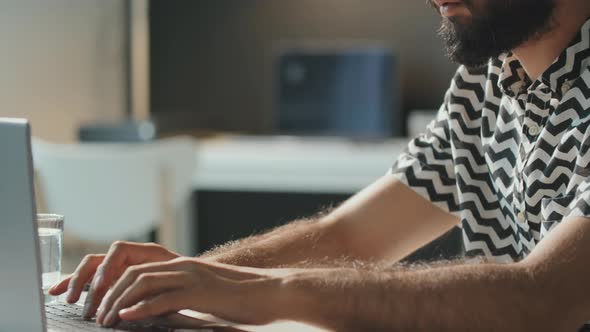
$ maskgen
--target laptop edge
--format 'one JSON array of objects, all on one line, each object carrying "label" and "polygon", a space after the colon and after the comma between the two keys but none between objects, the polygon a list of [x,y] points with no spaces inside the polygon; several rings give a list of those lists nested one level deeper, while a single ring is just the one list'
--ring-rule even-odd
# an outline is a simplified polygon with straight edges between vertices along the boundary
[{"label": "laptop edge", "polygon": [[27,120],[20,119],[0,119],[0,165],[0,236],[0,291],[3,300],[0,304],[0,331],[22,331],[39,332],[46,331],[45,324],[44,298],[42,293],[41,282],[39,248],[37,227],[35,227],[36,217],[36,211],[33,180],[33,166],[30,131],[30,126]]}]

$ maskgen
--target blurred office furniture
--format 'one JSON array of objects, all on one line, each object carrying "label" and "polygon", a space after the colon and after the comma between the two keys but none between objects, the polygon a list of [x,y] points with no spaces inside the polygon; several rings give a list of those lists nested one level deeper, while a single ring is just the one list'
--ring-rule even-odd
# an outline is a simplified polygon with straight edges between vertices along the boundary
[{"label": "blurred office furniture", "polygon": [[96,143],[101,142],[124,143],[130,143],[149,142],[155,140],[157,137],[157,127],[155,123],[149,120],[139,121],[129,119],[117,122],[97,122],[87,123],[81,126],[78,131],[78,138],[80,142],[92,142]]},{"label": "blurred office furniture", "polygon": [[276,124],[275,133],[285,135],[337,136],[363,138],[402,136],[405,121],[402,116],[396,59],[392,50],[386,47],[367,43],[341,42],[331,47],[328,41],[291,46],[286,46],[277,52],[274,68],[275,74],[274,100]]},{"label": "blurred office furniture", "polygon": [[192,233],[190,207],[192,188],[190,179],[194,173],[194,142],[190,139],[176,138],[141,144],[54,144],[35,140],[32,147],[37,180],[37,192],[45,206],[39,207],[39,211],[48,211],[65,215],[65,233],[84,241],[106,244],[121,239],[147,241],[152,230],[157,228],[156,239],[171,249],[183,253],[192,252],[191,239],[186,236]]},{"label": "blurred office furniture", "polygon": [[[300,218],[310,217],[323,208],[337,205],[384,175],[407,145],[407,139],[391,139],[373,143],[329,138],[255,137],[236,137],[216,140],[200,140],[197,146],[195,175],[193,179],[195,193],[196,237],[198,252],[203,252],[221,244],[255,234]],[[412,255],[412,260],[457,257],[461,251],[460,233],[455,230]]]}]

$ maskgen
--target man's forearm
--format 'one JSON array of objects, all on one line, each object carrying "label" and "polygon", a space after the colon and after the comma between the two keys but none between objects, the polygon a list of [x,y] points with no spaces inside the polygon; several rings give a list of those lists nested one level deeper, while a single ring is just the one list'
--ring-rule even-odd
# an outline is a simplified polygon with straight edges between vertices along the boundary
[{"label": "man's forearm", "polygon": [[262,267],[291,266],[295,263],[308,262],[333,265],[334,260],[344,259],[376,262],[385,260],[394,262],[399,260],[448,231],[460,220],[456,217],[441,210],[393,177],[384,176],[345,202],[333,211],[328,211],[307,221],[292,223],[267,234],[246,239],[216,249],[200,258],[229,264]]},{"label": "man's forearm", "polygon": [[[298,273],[284,281],[285,292],[295,305],[289,306],[300,311],[288,311],[286,319],[302,320],[338,331],[357,331],[362,330],[381,331],[563,331],[564,324],[572,324],[561,320],[565,315],[552,298],[543,298],[544,290],[539,288],[539,283],[528,270],[517,264],[504,265],[490,264],[467,265],[443,267],[414,271],[366,271],[351,269],[339,269]],[[574,330],[578,326],[568,326]]]},{"label": "man's forearm", "polygon": [[201,258],[227,264],[265,268],[291,265],[305,261],[328,258],[334,259],[344,255],[345,249],[338,239],[339,235],[335,232],[328,232],[326,223],[321,221],[321,217],[306,220],[296,221],[276,229],[268,233],[247,238],[229,243],[214,249],[204,254]]}]

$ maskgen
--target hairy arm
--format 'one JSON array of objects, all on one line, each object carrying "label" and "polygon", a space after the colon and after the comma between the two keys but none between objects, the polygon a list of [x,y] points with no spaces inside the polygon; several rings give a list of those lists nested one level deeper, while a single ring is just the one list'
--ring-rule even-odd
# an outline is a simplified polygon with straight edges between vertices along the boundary
[{"label": "hairy arm", "polygon": [[[390,262],[401,258],[444,233],[459,221],[455,217],[440,210],[392,177],[384,177],[343,204],[339,208],[324,216],[292,223],[265,234],[238,241],[211,251],[196,260],[211,263],[222,263],[239,266],[254,267],[274,267],[306,265],[346,260],[378,261],[387,258]],[[158,245],[116,242],[106,255],[88,255],[80,264],[73,275],[56,285],[49,291],[56,296],[69,290],[68,301],[73,302],[77,301],[86,283],[91,282],[89,301],[85,317],[92,317],[105,294],[128,268],[147,263],[168,261],[180,256]]]},{"label": "hairy arm", "polygon": [[[325,227],[319,223],[322,217],[318,216],[307,219],[297,220],[268,232],[229,242],[213,249],[199,256],[202,260],[241,266],[262,267],[274,267],[280,265],[287,265],[298,262],[307,258],[312,258],[310,254],[305,248],[317,248],[319,239],[326,238]],[[319,247],[324,251],[325,255],[338,255],[337,248],[324,242]]]},{"label": "hairy arm", "polygon": [[206,260],[235,265],[257,267],[274,267],[291,265],[307,261],[327,261],[344,258],[375,261],[386,259],[390,261],[397,261],[443,234],[459,222],[457,218],[439,209],[392,177],[387,176],[379,180],[347,201],[331,213],[307,220],[297,221],[270,232],[231,243],[213,250],[200,257]]},{"label": "hairy arm", "polygon": [[339,331],[373,330],[430,331],[574,331],[590,318],[590,284],[586,281],[590,271],[588,256],[590,252],[590,219],[575,217],[566,221],[552,232],[535,250],[528,258],[521,262],[510,264],[467,264],[403,271],[372,271],[353,269],[302,271],[288,277],[285,282],[285,291],[289,299],[298,303],[289,307],[301,309],[287,313],[288,318],[306,321]]}]

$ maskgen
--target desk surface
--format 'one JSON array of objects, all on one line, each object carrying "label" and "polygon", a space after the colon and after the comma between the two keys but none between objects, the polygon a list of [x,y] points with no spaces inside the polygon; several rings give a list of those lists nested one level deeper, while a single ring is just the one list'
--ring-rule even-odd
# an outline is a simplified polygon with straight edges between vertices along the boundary
[{"label": "desk surface", "polygon": [[279,331],[284,332],[329,332],[328,330],[322,329],[306,324],[289,321],[281,321],[261,326],[244,325],[229,323],[209,315],[187,310],[180,312],[184,315],[202,320],[214,322],[225,323],[234,328],[240,331],[255,332],[275,332]]},{"label": "desk surface", "polygon": [[355,193],[384,175],[407,145],[408,139],[395,139],[371,142],[358,142],[340,139],[317,138],[267,137],[233,137],[197,142],[196,169],[193,179],[194,188],[198,190],[221,190],[291,192]]}]

